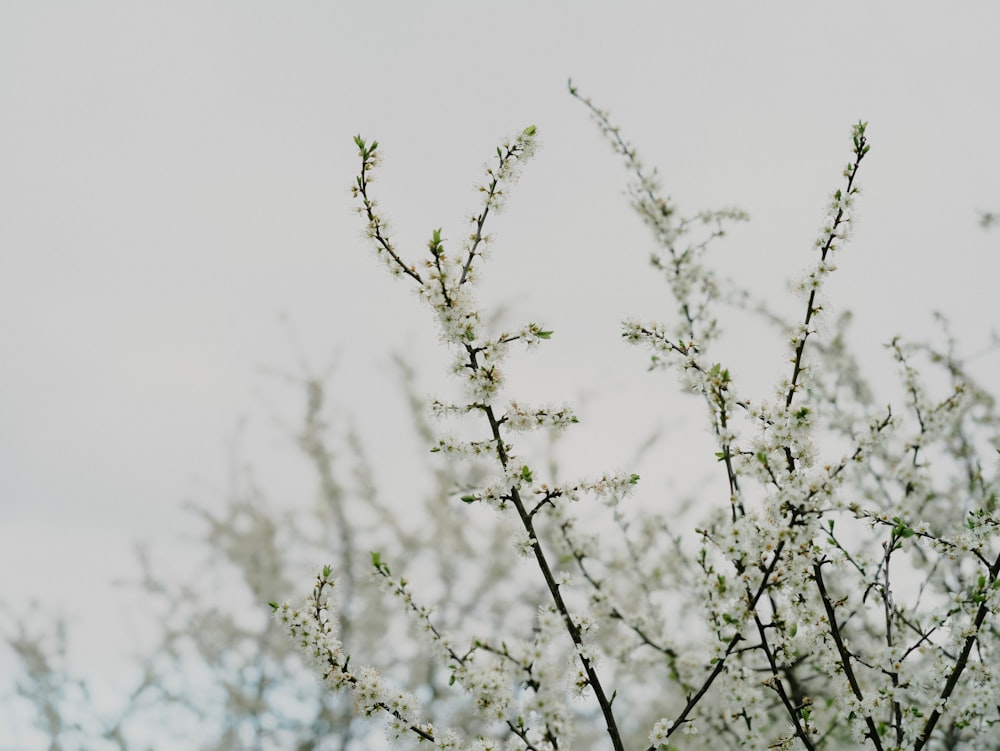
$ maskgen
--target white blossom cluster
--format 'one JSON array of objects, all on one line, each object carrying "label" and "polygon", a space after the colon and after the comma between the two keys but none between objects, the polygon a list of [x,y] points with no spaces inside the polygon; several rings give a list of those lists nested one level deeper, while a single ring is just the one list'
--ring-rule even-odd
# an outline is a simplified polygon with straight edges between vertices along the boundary
[{"label": "white blossom cluster", "polygon": [[312,593],[300,608],[293,608],[286,603],[279,605],[272,603],[275,619],[302,653],[306,655],[313,668],[331,688],[336,689],[350,682],[350,674],[345,671],[346,658],[336,632],[335,620],[331,618],[333,604],[330,597],[336,581],[330,577],[330,568],[325,568],[318,576]]},{"label": "white blossom cluster", "polygon": [[515,432],[526,432],[536,430],[561,430],[578,421],[570,407],[564,406],[557,408],[548,406],[532,409],[523,406],[516,402],[511,402],[501,418],[508,431]]},{"label": "white blossom cluster", "polygon": [[[412,733],[433,743],[437,739],[434,725],[420,723],[421,708],[415,696],[393,686],[374,668],[365,666],[356,669],[349,667],[350,658],[338,637],[333,592],[336,582],[328,565],[317,576],[313,591],[297,609],[286,603],[271,603],[275,620],[330,690],[348,689],[353,696],[355,713],[368,717],[379,715],[385,718],[387,737],[393,740]],[[441,748],[467,749],[458,743],[458,735],[453,732],[445,734]]]}]

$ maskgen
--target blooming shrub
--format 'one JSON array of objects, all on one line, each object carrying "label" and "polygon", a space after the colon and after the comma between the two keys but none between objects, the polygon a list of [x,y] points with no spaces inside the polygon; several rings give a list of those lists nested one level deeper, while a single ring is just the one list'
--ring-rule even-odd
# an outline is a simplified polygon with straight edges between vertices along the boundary
[{"label": "blooming shrub", "polygon": [[[352,695],[356,714],[382,718],[389,738],[445,749],[548,749],[829,748],[997,748],[992,726],[1000,719],[1000,694],[995,671],[1000,554],[997,527],[997,417],[992,397],[971,378],[948,339],[944,344],[890,342],[906,400],[890,407],[876,404],[846,343],[846,318],[831,324],[833,336],[819,337],[824,287],[846,247],[859,198],[859,175],[870,148],[864,122],[852,127],[851,153],[817,233],[810,266],[798,286],[802,312],[786,324],[788,364],[769,394],[744,394],[730,367],[714,357],[728,301],[749,299],[717,280],[705,256],[730,223],[747,218],[736,208],[683,216],[608,117],[573,88],[629,171],[631,203],[655,239],[652,263],[668,283],[675,309],[665,322],[626,320],[622,338],[651,352],[653,369],[673,371],[684,390],[701,397],[729,497],[707,499],[695,541],[679,537],[668,522],[629,505],[639,476],[598,470],[592,478],[568,481],[542,477],[539,458],[519,454],[516,433],[568,430],[577,420],[566,405],[533,406],[505,395],[504,364],[515,346],[540,347],[553,334],[537,323],[493,332],[473,295],[490,240],[486,220],[503,207],[524,164],[535,152],[537,130],[530,126],[498,147],[479,188],[481,200],[462,243],[452,249],[437,228],[421,260],[397,248],[371,185],[382,154],[378,142],[356,137],[361,167],[353,190],[375,256],[425,302],[453,356],[449,369],[463,384],[462,400],[432,404],[443,421],[458,421],[475,438],[435,437],[430,448],[456,462],[487,461],[490,474],[470,487],[454,486],[449,514],[461,517],[487,506],[509,527],[511,571],[520,555],[528,559],[540,596],[511,600],[510,618],[490,624],[468,612],[439,614],[421,600],[407,576],[407,561],[387,549],[369,555],[373,573],[423,635],[423,648],[447,674],[450,688],[412,693],[375,667],[354,661],[337,600],[341,579],[335,566],[324,566],[304,603],[272,605],[276,620],[330,690]],[[463,701],[478,711],[475,725],[448,708]],[[487,580],[484,600],[497,602],[502,579]],[[462,557],[463,570],[480,564]]]},{"label": "blooming shrub", "polygon": [[[500,330],[474,295],[492,240],[486,229],[537,147],[533,126],[500,144],[479,187],[480,201],[455,248],[437,228],[421,255],[398,250],[372,187],[382,147],[358,136],[360,167],[353,195],[376,257],[423,301],[453,357],[446,370],[460,383],[460,397],[423,402],[405,363],[397,362],[416,434],[431,453],[431,486],[404,499],[406,514],[381,497],[362,442],[346,419],[330,416],[328,382],[306,371],[300,383],[306,410],[294,437],[319,489],[315,505],[277,514],[250,473],[238,472],[223,510],[196,509],[204,522],[199,580],[179,587],[160,579],[155,562],[142,556],[137,582],[163,632],[119,714],[95,711],[87,686],[67,669],[62,623],[15,613],[4,635],[25,673],[15,696],[32,705],[50,748],[160,748],[179,738],[182,748],[290,748],[356,751],[393,744],[465,751],[587,749],[995,749],[1000,703],[996,674],[1000,542],[996,533],[998,422],[993,397],[971,377],[943,320],[940,344],[894,338],[887,346],[899,376],[901,399],[889,406],[877,400],[850,348],[849,315],[827,321],[826,284],[845,250],[860,196],[858,179],[869,150],[865,123],[852,127],[851,156],[829,201],[806,268],[796,285],[799,313],[788,321],[714,273],[709,250],[744,213],[735,208],[684,215],[606,114],[571,87],[627,169],[631,204],[653,236],[652,267],[667,283],[671,301],[664,321],[625,320],[621,338],[649,353],[650,370],[676,378],[682,391],[699,398],[727,492],[666,516],[641,503],[639,475],[596,466],[588,478],[566,479],[532,438],[581,429],[569,404],[532,404],[530,392],[511,397],[503,371],[516,350],[542,348],[554,333],[536,322]],[[758,315],[785,335],[785,355],[769,392],[749,394],[722,352],[723,323],[731,316]],[[304,562],[326,560],[304,601],[288,604]]]}]

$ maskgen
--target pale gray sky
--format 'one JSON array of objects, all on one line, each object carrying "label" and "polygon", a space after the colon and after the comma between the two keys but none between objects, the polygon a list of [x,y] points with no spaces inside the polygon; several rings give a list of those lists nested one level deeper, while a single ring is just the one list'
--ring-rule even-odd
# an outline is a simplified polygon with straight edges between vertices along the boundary
[{"label": "pale gray sky", "polygon": [[[809,260],[808,249],[850,150],[850,124],[866,118],[873,151],[863,169],[859,221],[830,290],[836,306],[860,311],[862,343],[872,352],[894,333],[922,336],[933,308],[949,312],[970,349],[982,345],[997,322],[1000,237],[976,227],[976,208],[1000,208],[999,6],[995,4],[658,2],[170,2],[7,2],[0,2],[0,403],[0,590],[14,603],[55,590],[61,605],[95,635],[107,614],[87,606],[128,563],[137,537],[167,547],[182,518],[181,503],[207,484],[225,485],[228,439],[241,415],[251,414],[255,456],[278,491],[305,492],[291,473],[301,470],[267,416],[296,417],[299,395],[257,372],[261,365],[295,371],[295,356],[277,316],[286,314],[316,366],[341,353],[336,384],[379,452],[395,451],[398,402],[383,399],[389,351],[438,354],[431,323],[414,299],[372,260],[348,191],[357,167],[354,133],[381,140],[385,160],[377,187],[402,249],[419,253],[435,226],[461,233],[482,165],[500,139],[534,122],[544,143],[494,230],[498,241],[484,279],[483,299],[511,305],[513,321],[540,321],[557,332],[551,346],[515,368],[517,394],[541,401],[594,393],[593,412],[579,429],[580,456],[623,462],[638,439],[614,437],[651,411],[647,399],[671,399],[673,382],[644,373],[646,355],[618,343],[618,322],[628,314],[664,318],[670,309],[663,287],[645,264],[650,244],[622,195],[626,175],[565,87],[567,77],[607,108],[686,210],[737,204],[753,217],[719,248],[721,265],[764,295],[776,297]],[[748,341],[735,368],[772,375]],[[424,380],[432,390],[444,362],[421,355]],[[386,477],[387,488],[405,491],[405,477]]]}]

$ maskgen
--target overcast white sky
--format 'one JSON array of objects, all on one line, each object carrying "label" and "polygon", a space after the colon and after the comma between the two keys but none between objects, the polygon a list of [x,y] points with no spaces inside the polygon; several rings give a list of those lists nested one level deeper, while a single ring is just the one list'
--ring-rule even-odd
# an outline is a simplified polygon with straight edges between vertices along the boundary
[{"label": "overcast white sky", "polygon": [[[257,460],[280,490],[309,488],[286,474],[300,469],[268,416],[294,419],[301,411],[297,392],[259,373],[261,366],[296,371],[294,350],[277,316],[286,314],[317,369],[339,351],[338,399],[362,419],[375,453],[393,451],[401,421],[383,397],[389,351],[417,354],[429,391],[443,370],[430,321],[413,298],[372,260],[348,191],[357,167],[354,133],[380,139],[385,161],[377,186],[401,247],[419,254],[434,227],[458,237],[483,163],[502,137],[535,123],[544,143],[494,230],[498,238],[482,297],[511,306],[512,321],[536,320],[557,331],[551,345],[519,370],[518,395],[530,401],[594,394],[592,417],[579,428],[590,453],[610,452],[609,465],[626,461],[652,397],[671,400],[673,382],[644,373],[645,356],[618,343],[618,322],[627,315],[666,317],[665,289],[645,266],[650,244],[622,195],[625,175],[579,104],[565,93],[567,77],[609,109],[685,210],[739,204],[753,219],[720,247],[722,266],[770,298],[809,261],[808,249],[850,150],[850,124],[868,119],[872,153],[863,168],[859,223],[830,291],[838,307],[859,310],[861,342],[871,350],[894,334],[923,335],[933,308],[950,313],[970,350],[984,345],[997,322],[1000,234],[978,229],[976,208],[1000,208],[1000,5],[911,3],[563,2],[11,2],[0,4],[0,593],[14,604],[55,589],[66,611],[91,625],[101,617],[85,607],[130,560],[132,541],[142,537],[166,548],[182,517],[181,504],[207,485],[225,486],[228,441],[240,416],[249,415]],[[750,339],[742,352],[748,373],[761,364]],[[386,477],[387,487],[405,490],[405,477]],[[654,407],[667,420],[670,401]]]}]

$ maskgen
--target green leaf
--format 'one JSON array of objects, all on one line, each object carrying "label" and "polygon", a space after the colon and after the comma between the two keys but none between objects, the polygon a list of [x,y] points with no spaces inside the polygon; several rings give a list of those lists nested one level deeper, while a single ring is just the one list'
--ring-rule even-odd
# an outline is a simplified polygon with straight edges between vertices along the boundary
[{"label": "green leaf", "polygon": [[478,500],[477,496],[473,495],[461,495],[461,500],[466,503],[472,503]]},{"label": "green leaf", "polygon": [[323,577],[325,578],[330,576],[332,571],[331,567],[328,565],[324,565],[322,572]]},{"label": "green leaf", "polygon": [[893,534],[900,537],[907,538],[912,537],[916,532],[905,523],[898,515],[892,519],[895,526],[893,530]]},{"label": "green leaf", "polygon": [[274,601],[269,601],[268,604],[272,609],[272,611],[276,611],[279,607],[278,603]]},{"label": "green leaf", "polygon": [[638,474],[632,473],[629,477],[628,481],[631,486],[637,484],[640,479],[640,477]]},{"label": "green leaf", "polygon": [[532,482],[532,473],[530,469],[527,465],[523,465],[520,474],[522,479],[526,482]]},{"label": "green leaf", "polygon": [[370,554],[372,563],[374,567],[379,568],[382,566],[381,554],[377,551],[371,551]]},{"label": "green leaf", "polygon": [[538,338],[547,340],[551,338],[553,331],[549,330],[549,331],[541,330],[536,332],[536,335]]},{"label": "green leaf", "polygon": [[442,228],[432,230],[432,238],[428,244],[430,251],[435,257],[439,257],[443,254],[444,250],[442,245],[443,241],[441,236]]}]

